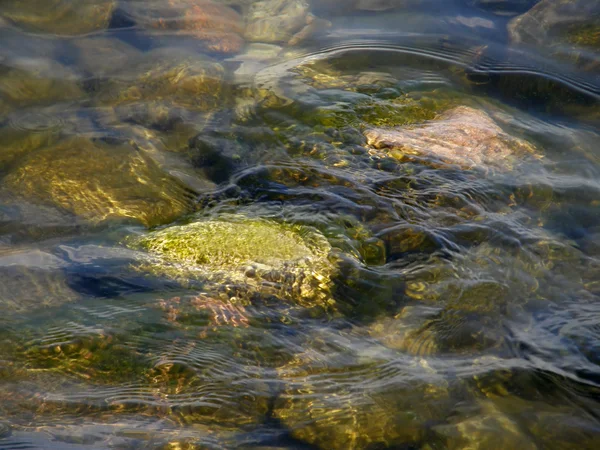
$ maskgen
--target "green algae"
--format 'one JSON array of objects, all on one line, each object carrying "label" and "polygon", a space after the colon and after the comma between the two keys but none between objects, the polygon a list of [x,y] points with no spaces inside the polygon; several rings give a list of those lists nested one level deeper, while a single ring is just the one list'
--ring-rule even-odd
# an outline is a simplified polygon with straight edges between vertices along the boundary
[{"label": "green algae", "polygon": [[43,371],[74,377],[84,380],[91,380],[95,383],[109,384],[132,381],[142,379],[146,373],[150,371],[150,367],[144,357],[130,350],[111,335],[100,333],[101,334],[82,337],[77,337],[52,345],[32,345],[28,342],[24,357],[27,362],[28,370]]},{"label": "green algae", "polygon": [[568,28],[565,34],[565,40],[570,43],[576,45],[598,49],[600,46],[600,23],[586,23],[574,25]]},{"label": "green algae", "polygon": [[386,126],[390,127],[418,123],[435,118],[436,110],[425,107],[409,97],[399,97],[391,101],[375,100],[364,100],[351,105],[343,103],[325,107],[321,107],[307,113],[306,120],[318,127],[326,128],[363,127],[368,125],[377,126]]}]

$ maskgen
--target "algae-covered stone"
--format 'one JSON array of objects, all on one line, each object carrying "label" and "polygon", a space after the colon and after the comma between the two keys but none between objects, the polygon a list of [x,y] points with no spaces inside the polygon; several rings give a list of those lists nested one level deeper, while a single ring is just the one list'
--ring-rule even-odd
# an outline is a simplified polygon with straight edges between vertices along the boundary
[{"label": "algae-covered stone", "polygon": [[3,145],[3,150],[0,156],[0,172],[5,172],[9,169],[9,165],[17,161],[22,157],[39,148],[46,147],[55,143],[63,137],[78,134],[90,135],[96,131],[91,119],[84,114],[80,108],[71,108],[70,105],[61,104],[56,106],[22,108],[9,114],[5,121],[0,121],[0,140]]},{"label": "algae-covered stone", "polygon": [[535,152],[533,145],[523,140],[507,134],[483,111],[464,106],[451,109],[433,120],[419,127],[390,129],[374,128],[365,132],[369,144],[376,149],[385,149],[393,156],[399,159],[408,159],[415,156],[427,159],[439,160],[443,163],[457,165],[466,169],[493,166],[510,169],[517,161],[519,157],[531,155]]},{"label": "algae-covered stone", "polygon": [[241,50],[245,40],[240,36],[243,32],[243,22],[241,16],[233,9],[225,5],[209,0],[153,0],[149,1],[129,0],[122,5],[125,11],[136,22],[138,26],[154,30],[159,33],[190,36],[202,42],[207,50],[222,53],[236,53]]},{"label": "algae-covered stone", "polygon": [[381,319],[370,326],[369,333],[388,347],[415,355],[471,354],[503,348],[507,326],[525,327],[533,321],[527,306],[540,294],[542,279],[556,276],[526,250],[512,252],[486,244],[482,244],[450,261],[434,256],[427,259],[427,264],[412,271],[405,278],[405,293],[407,300],[414,301],[393,317]]},{"label": "algae-covered stone", "polygon": [[55,205],[96,223],[111,219],[133,219],[147,225],[152,225],[168,222],[191,209],[194,195],[178,181],[163,172],[145,155],[126,144],[113,145],[100,141],[94,141],[84,137],[73,137],[62,140],[51,146],[41,149],[25,158],[4,179],[4,188],[31,201]]},{"label": "algae-covered stone", "polygon": [[83,95],[80,85],[81,78],[73,71],[52,60],[44,58],[24,58],[26,57],[0,61],[0,94],[6,102],[15,106],[23,106],[37,104],[47,104],[76,99]]},{"label": "algae-covered stone", "polygon": [[451,450],[468,448],[476,450],[499,449],[506,450],[515,449],[534,450],[538,449],[535,438],[520,427],[519,421],[502,411],[492,401],[483,401],[475,414],[470,417],[456,417],[452,419],[452,423],[434,426],[433,431],[444,444],[444,448]]},{"label": "algae-covered stone", "polygon": [[216,186],[214,182],[209,180],[205,171],[196,165],[189,153],[188,144],[190,138],[201,131],[204,124],[201,116],[192,115],[187,121],[176,121],[173,127],[165,132],[153,130],[141,126],[110,122],[106,123],[112,136],[124,142],[128,142],[150,159],[165,173],[179,180],[193,191],[199,193],[213,190]]},{"label": "algae-covered stone", "polygon": [[222,66],[211,59],[194,52],[172,48],[161,48],[145,53],[141,59],[123,68],[114,74],[106,85],[100,88],[98,99],[102,104],[118,106],[138,105],[142,108],[146,107],[152,109],[154,104],[167,108],[171,105],[199,111],[204,111],[216,109],[221,105],[225,91],[224,76],[224,70]]},{"label": "algae-covered stone", "polygon": [[[12,125],[10,118],[8,123],[0,127],[0,139],[3,143],[3,149],[0,155],[0,171],[6,171],[7,165],[17,160],[22,156],[38,148],[49,145],[55,142],[59,139],[60,135],[56,132],[58,130],[52,128],[35,131],[26,127],[22,128]],[[25,125],[34,125],[31,121]]]},{"label": "algae-covered stone", "polygon": [[450,423],[433,426],[433,432],[446,449],[460,449],[469,448],[481,450],[494,449],[511,449],[518,448],[535,450],[541,448],[563,449],[576,448],[595,449],[600,443],[594,422],[582,406],[575,407],[576,403],[553,402],[552,394],[544,391],[547,397],[538,401],[531,401],[515,395],[504,395],[481,401],[472,410],[450,418]]},{"label": "algae-covered stone", "polygon": [[109,23],[116,5],[116,0],[30,0],[26,3],[20,0],[6,0],[0,4],[0,15],[12,22],[28,30],[59,35],[78,35],[85,34],[95,31],[105,29]]},{"label": "algae-covered stone", "polygon": [[79,295],[68,286],[65,274],[60,270],[67,266],[66,262],[55,256],[38,250],[11,252],[0,255],[0,306],[4,314],[25,313],[58,306],[78,299]]},{"label": "algae-covered stone", "polygon": [[594,31],[592,25],[599,24],[600,18],[598,14],[600,4],[599,0],[542,0],[526,13],[512,20],[509,26],[510,35],[513,42],[518,42],[548,45],[571,42],[577,43],[577,37],[587,35],[591,44],[597,47],[600,43],[597,35]]},{"label": "algae-covered stone", "polygon": [[269,220],[231,216],[224,216],[213,219],[207,219],[181,226],[172,226],[132,240],[131,245],[145,249],[155,258],[146,265],[149,270],[179,278],[201,278],[218,283],[240,285],[241,291],[270,293],[303,305],[332,307],[334,302],[331,296],[332,275],[335,269],[328,258],[331,248],[325,237],[310,228],[277,223]]},{"label": "algae-covered stone", "polygon": [[287,43],[294,46],[318,31],[326,28],[331,24],[327,21],[316,17],[310,13],[310,8],[306,0],[263,0],[252,3],[246,15],[247,24],[245,35],[250,41],[273,43]]},{"label": "algae-covered stone", "polygon": [[508,26],[509,34],[512,42],[535,45],[541,50],[565,60],[573,62],[580,67],[593,73],[597,73],[598,63],[598,56],[600,52],[600,0],[542,0],[526,13],[513,19]]},{"label": "algae-covered stone", "polygon": [[121,72],[125,67],[129,67],[139,61],[142,56],[139,50],[119,39],[106,37],[88,37],[75,40],[72,44],[75,48],[76,56],[79,66],[92,76],[97,77],[104,77]]},{"label": "algae-covered stone", "polygon": [[297,360],[278,371],[286,388],[275,402],[274,416],[288,428],[293,437],[324,450],[354,450],[370,448],[419,448],[427,433],[428,424],[445,418],[449,413],[452,403],[447,382],[423,360],[415,361],[408,360],[389,364],[366,357],[353,359],[350,355],[341,356],[335,352],[323,353],[312,349],[298,356]]}]

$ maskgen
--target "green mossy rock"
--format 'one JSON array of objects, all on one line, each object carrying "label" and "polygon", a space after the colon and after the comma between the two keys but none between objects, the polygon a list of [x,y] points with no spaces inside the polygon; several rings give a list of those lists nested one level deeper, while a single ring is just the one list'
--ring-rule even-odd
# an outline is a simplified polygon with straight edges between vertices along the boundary
[{"label": "green mossy rock", "polygon": [[11,22],[27,30],[37,32],[69,36],[86,34],[107,28],[116,5],[116,0],[28,0],[26,6],[22,0],[4,0],[0,6],[0,15]]},{"label": "green mossy rock", "polygon": [[117,105],[130,102],[160,100],[167,100],[179,105],[198,110],[209,110],[218,107],[225,89],[224,80],[224,70],[221,65],[208,58],[197,53],[175,48],[160,48],[144,54],[140,60],[129,65],[117,73],[106,88],[100,92],[100,99],[103,104]]},{"label": "green mossy rock", "polygon": [[554,45],[562,43],[569,43],[596,46],[598,42],[598,28],[600,4],[599,0],[542,0],[527,12],[511,21],[509,25],[509,32],[513,42],[519,42],[546,45]]},{"label": "green mossy rock", "polygon": [[269,293],[302,305],[331,308],[335,303],[331,296],[332,276],[335,268],[328,257],[332,248],[324,236],[310,228],[277,223],[273,221],[230,215],[225,215],[214,219],[207,219],[181,226],[172,226],[131,240],[129,245],[147,250],[154,258],[144,266],[151,272],[160,273],[177,278],[201,278],[221,284],[234,284],[249,292]]},{"label": "green mossy rock", "polygon": [[30,201],[53,205],[82,217],[93,223],[117,219],[131,219],[148,226],[169,222],[193,209],[193,194],[177,180],[161,171],[156,164],[141,152],[126,144],[113,145],[83,137],[71,137],[45,148],[41,149],[25,158],[6,175],[3,181],[4,188]]},{"label": "green mossy rock", "polygon": [[564,449],[576,448],[593,449],[600,445],[600,440],[594,430],[593,419],[586,415],[581,408],[553,404],[551,399],[536,401],[531,401],[512,395],[503,395],[490,399],[486,399],[456,415],[450,419],[448,424],[437,425],[433,427],[434,440],[448,449],[462,449],[466,448],[482,450],[502,449],[507,450],[516,448],[532,450],[541,448]]}]

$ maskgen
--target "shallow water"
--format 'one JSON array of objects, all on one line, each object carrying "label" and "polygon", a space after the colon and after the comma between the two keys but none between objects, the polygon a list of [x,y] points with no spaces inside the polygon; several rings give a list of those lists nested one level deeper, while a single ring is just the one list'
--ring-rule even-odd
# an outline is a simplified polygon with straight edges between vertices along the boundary
[{"label": "shallow water", "polygon": [[[264,13],[252,1],[110,0],[23,2],[0,2],[0,320],[0,449],[267,449],[585,449],[600,448],[600,154],[600,61],[598,29],[599,2],[590,0],[587,13],[564,21],[571,40],[559,42],[551,30],[536,42],[510,31],[537,1],[362,0],[342,2],[273,1]],[[380,144],[374,137],[393,130],[403,145]]]}]

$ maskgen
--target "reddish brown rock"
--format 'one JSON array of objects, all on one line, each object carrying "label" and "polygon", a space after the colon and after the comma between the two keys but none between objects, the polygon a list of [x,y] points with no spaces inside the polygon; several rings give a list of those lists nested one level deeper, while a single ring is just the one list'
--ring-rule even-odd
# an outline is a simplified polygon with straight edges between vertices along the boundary
[{"label": "reddish brown rock", "polygon": [[510,135],[503,131],[486,112],[469,107],[461,106],[447,111],[435,119],[416,127],[400,127],[391,129],[381,128],[368,129],[365,133],[369,145],[377,151],[385,149],[387,155],[400,159],[422,158],[459,166],[467,169],[479,167],[493,166],[508,169],[521,157],[533,154],[536,149],[528,142]]},{"label": "reddish brown rock", "polygon": [[224,53],[237,53],[243,46],[244,40],[241,36],[244,30],[243,19],[237,12],[228,6],[216,3],[210,0],[163,0],[148,2],[134,2],[128,6],[127,10],[139,26],[157,29],[167,30],[172,33],[188,35],[204,41],[208,50]]}]

